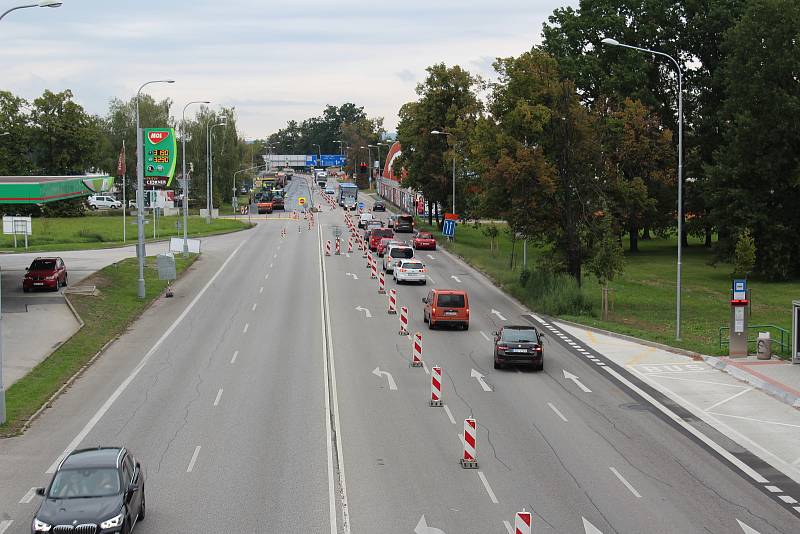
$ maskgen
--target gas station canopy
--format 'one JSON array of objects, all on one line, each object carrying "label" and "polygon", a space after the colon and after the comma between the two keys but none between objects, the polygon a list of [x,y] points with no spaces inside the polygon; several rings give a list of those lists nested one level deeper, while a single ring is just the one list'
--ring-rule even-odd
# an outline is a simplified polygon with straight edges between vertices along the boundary
[{"label": "gas station canopy", "polygon": [[41,204],[61,200],[86,196],[111,190],[113,183],[113,178],[107,175],[86,175],[82,176],[0,176],[0,204]]}]

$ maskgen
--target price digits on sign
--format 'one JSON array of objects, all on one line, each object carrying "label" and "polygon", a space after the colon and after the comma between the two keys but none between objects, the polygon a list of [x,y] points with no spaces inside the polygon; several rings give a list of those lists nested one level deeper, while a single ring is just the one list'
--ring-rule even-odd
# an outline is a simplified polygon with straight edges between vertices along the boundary
[{"label": "price digits on sign", "polygon": [[170,151],[165,149],[157,149],[151,151],[153,157],[152,161],[156,163],[169,163],[170,159]]}]

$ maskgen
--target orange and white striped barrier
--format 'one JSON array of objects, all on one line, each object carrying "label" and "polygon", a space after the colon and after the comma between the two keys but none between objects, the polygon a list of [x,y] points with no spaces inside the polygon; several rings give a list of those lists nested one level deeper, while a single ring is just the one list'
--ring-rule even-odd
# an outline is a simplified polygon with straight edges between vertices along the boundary
[{"label": "orange and white striped barrier", "polygon": [[423,362],[422,361],[422,335],[420,332],[416,332],[413,339],[412,346],[412,354],[411,367],[421,367]]},{"label": "orange and white striped barrier", "polygon": [[335,249],[335,254],[337,255],[341,255],[341,248],[340,239],[338,238],[336,238]]},{"label": "orange and white striped barrier", "polygon": [[469,469],[476,468],[478,467],[476,450],[476,419],[469,418],[464,420],[464,436],[463,440],[464,448],[462,459],[460,461],[462,468]]},{"label": "orange and white striped barrier", "polygon": [[382,270],[379,274],[379,278],[378,291],[379,294],[384,294],[386,293],[385,286],[385,275],[383,271]]},{"label": "orange and white striped barrier", "polygon": [[365,243],[363,239],[360,238],[360,242],[361,248],[363,252],[362,256],[363,258],[367,258],[368,256],[368,248]]},{"label": "orange and white striped barrier", "polygon": [[400,308],[400,328],[399,335],[409,335],[408,326],[408,308],[404,306]]},{"label": "orange and white striped barrier", "polygon": [[524,511],[515,513],[515,520],[514,522],[515,534],[531,534],[532,528],[532,514],[523,510]]},{"label": "orange and white striped barrier", "polygon": [[389,304],[388,310],[388,314],[397,314],[396,308],[397,300],[397,291],[394,289],[389,289],[389,296],[388,300]]},{"label": "orange and white striped barrier", "polygon": [[[377,277],[378,272],[377,268],[377,264],[373,258],[372,260],[371,271],[370,278],[372,279],[376,279]],[[372,258],[371,254],[370,257]]]},{"label": "orange and white striped barrier", "polygon": [[325,256],[330,256],[331,254],[331,242],[332,241],[328,240],[326,242],[325,252]]},{"label": "orange and white striped barrier", "polygon": [[431,386],[430,407],[439,407],[443,406],[442,393],[441,395],[442,381],[442,368],[438,366],[431,367]]},{"label": "orange and white striped barrier", "polygon": [[352,253],[353,245],[352,237],[351,236],[348,240],[348,246],[347,253]]}]

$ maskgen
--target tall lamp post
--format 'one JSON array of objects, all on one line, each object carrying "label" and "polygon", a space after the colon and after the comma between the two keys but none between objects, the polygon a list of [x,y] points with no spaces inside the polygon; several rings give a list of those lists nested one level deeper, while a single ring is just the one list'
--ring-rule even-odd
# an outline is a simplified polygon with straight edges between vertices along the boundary
[{"label": "tall lamp post", "polygon": [[188,235],[187,231],[188,227],[188,180],[186,172],[186,123],[185,114],[186,110],[190,105],[197,104],[209,104],[209,101],[190,101],[183,107],[182,116],[182,168],[183,190],[182,206],[183,210],[183,254],[188,254]]},{"label": "tall lamp post", "polygon": [[371,149],[374,145],[369,144],[366,146],[361,146],[361,149],[367,149],[368,151],[368,171],[369,169],[368,180],[369,188],[371,191],[372,185],[371,186],[372,181],[372,168],[371,153]]},{"label": "tall lamp post", "polygon": [[[456,212],[455,206],[456,186],[456,161],[455,146],[454,150],[452,166],[452,213],[455,214]],[[449,132],[434,130],[430,132],[433,135],[442,135],[448,137],[452,134]]]},{"label": "tall lamp post", "polygon": [[683,183],[683,108],[682,69],[678,61],[672,56],[663,52],[634,46],[621,43],[611,38],[604,38],[601,42],[605,45],[625,48],[666,58],[674,64],[678,77],[678,189],[677,193],[678,215],[677,272],[676,305],[676,340],[681,340],[681,304],[682,282],[682,255],[683,221],[682,189]]},{"label": "tall lamp post", "polygon": [[227,125],[227,117],[223,117],[220,121],[213,124],[212,125],[210,120],[207,126],[207,206],[208,210],[206,220],[210,225],[213,211],[213,169],[212,146],[212,141],[213,129],[218,126],[223,126]]},{"label": "tall lamp post", "polygon": [[318,150],[318,153],[317,166],[321,166],[322,165],[321,158],[321,148],[320,144],[314,143],[313,142],[312,146],[316,146]]},{"label": "tall lamp post", "polygon": [[137,146],[137,189],[136,196],[137,218],[137,232],[138,236],[137,247],[138,266],[139,270],[138,289],[138,298],[143,299],[145,295],[144,265],[145,259],[144,218],[144,194],[143,143],[142,130],[140,124],[139,102],[142,89],[148,85],[158,83],[165,83],[172,84],[175,80],[151,80],[141,85],[136,94],[136,124]]},{"label": "tall lamp post", "polygon": [[[9,9],[4,12],[0,15],[0,20],[2,20],[5,16],[14,11],[22,9],[39,7],[56,8],[61,6],[64,2],[49,0],[43,0],[36,3],[16,6]],[[1,423],[5,420],[3,419],[0,423]]]}]

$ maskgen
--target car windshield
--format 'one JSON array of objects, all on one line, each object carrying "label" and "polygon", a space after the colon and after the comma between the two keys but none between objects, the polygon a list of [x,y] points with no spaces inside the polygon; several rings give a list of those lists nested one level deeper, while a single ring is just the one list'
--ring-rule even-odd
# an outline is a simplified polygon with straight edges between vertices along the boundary
[{"label": "car windshield", "polygon": [[118,473],[115,468],[87,468],[85,469],[65,469],[60,471],[55,475],[48,494],[49,498],[76,498],[99,497],[114,495],[120,493],[120,482]]},{"label": "car windshield", "polygon": [[398,216],[396,220],[396,224],[413,224],[413,217],[411,216],[407,216],[403,215],[405,216]]},{"label": "car windshield", "polygon": [[30,270],[51,270],[55,269],[55,260],[34,260],[30,266]]},{"label": "car windshield", "polygon": [[520,343],[536,343],[537,341],[538,334],[537,330],[533,328],[529,329],[521,329],[505,328],[501,334],[501,338],[503,341]]},{"label": "car windshield", "polygon": [[410,269],[421,269],[424,267],[422,263],[418,262],[404,262],[402,265],[403,268]]},{"label": "car windshield", "polygon": [[392,229],[380,228],[373,231],[373,236],[378,236],[386,238],[390,238],[394,235]]},{"label": "car windshield", "polygon": [[429,233],[419,233],[417,237],[420,239],[429,239],[431,238],[431,234]]},{"label": "car windshield", "polygon": [[461,308],[465,308],[465,299],[463,294],[440,294],[438,297],[437,305],[442,307]]},{"label": "car windshield", "polygon": [[398,247],[392,249],[390,253],[391,257],[396,258],[413,258],[413,250],[408,247]]}]

